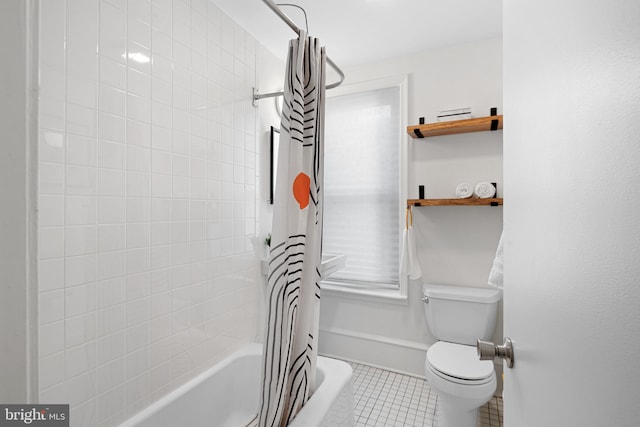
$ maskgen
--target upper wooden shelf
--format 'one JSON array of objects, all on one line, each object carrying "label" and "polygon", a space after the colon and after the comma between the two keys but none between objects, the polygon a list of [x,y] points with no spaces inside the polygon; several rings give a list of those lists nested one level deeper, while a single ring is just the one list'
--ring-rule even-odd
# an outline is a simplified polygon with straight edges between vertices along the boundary
[{"label": "upper wooden shelf", "polygon": [[407,206],[496,206],[503,205],[503,198],[473,198],[461,199],[455,198],[457,199],[407,199]]},{"label": "upper wooden shelf", "polygon": [[474,132],[496,130],[503,128],[503,115],[496,115],[477,118],[443,122],[430,123],[407,127],[407,133],[413,138],[421,138],[446,135]]}]

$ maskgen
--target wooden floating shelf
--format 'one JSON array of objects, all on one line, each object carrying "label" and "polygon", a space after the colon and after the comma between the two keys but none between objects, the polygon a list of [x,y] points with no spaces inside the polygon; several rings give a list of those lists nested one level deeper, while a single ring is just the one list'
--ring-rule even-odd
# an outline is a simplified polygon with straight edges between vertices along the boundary
[{"label": "wooden floating shelf", "polygon": [[486,199],[476,198],[459,199],[407,199],[407,206],[496,206],[503,205],[503,198],[484,198]]},{"label": "wooden floating shelf", "polygon": [[443,122],[430,123],[407,127],[407,133],[413,138],[421,138],[446,135],[474,132],[496,130],[503,128],[503,115],[496,115],[477,118]]}]

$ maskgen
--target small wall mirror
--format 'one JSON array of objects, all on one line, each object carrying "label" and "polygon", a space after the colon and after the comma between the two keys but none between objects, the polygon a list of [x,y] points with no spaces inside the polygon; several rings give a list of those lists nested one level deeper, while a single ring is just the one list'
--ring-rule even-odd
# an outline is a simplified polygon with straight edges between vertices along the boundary
[{"label": "small wall mirror", "polygon": [[270,190],[269,203],[274,204],[275,189],[277,173],[278,152],[279,146],[279,140],[280,130],[272,126],[270,128]]}]

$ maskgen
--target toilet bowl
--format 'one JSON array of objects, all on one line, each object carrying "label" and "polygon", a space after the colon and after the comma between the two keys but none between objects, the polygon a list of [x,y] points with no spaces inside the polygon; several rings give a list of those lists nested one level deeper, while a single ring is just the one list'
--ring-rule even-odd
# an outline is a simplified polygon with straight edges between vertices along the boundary
[{"label": "toilet bowl", "polygon": [[447,427],[451,426],[460,427],[476,427],[478,408],[488,402],[494,394],[497,384],[496,376],[492,361],[478,361],[475,347],[459,344],[444,342],[437,342],[428,349],[425,365],[425,372],[428,384],[438,394],[438,407],[436,413],[438,427]]},{"label": "toilet bowl", "polygon": [[478,408],[490,400],[496,390],[497,382],[493,361],[479,360],[475,344],[477,339],[490,339],[495,328],[497,313],[497,304],[501,297],[500,291],[495,288],[478,288],[425,284],[423,289],[426,315],[428,327],[438,341],[431,345],[427,352],[425,363],[425,373],[428,384],[438,396],[438,402],[436,410],[436,427],[476,427]]}]

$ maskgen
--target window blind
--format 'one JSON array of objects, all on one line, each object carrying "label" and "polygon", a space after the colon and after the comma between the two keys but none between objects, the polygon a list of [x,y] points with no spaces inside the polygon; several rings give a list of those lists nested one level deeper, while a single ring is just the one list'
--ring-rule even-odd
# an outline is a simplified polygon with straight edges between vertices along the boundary
[{"label": "window blind", "polygon": [[400,171],[400,87],[386,88],[327,98],[325,133],[325,169],[324,182],[325,196],[323,246],[323,253],[346,254],[346,267],[331,275],[327,282],[337,285],[394,289],[398,288],[400,237],[399,187]]}]

